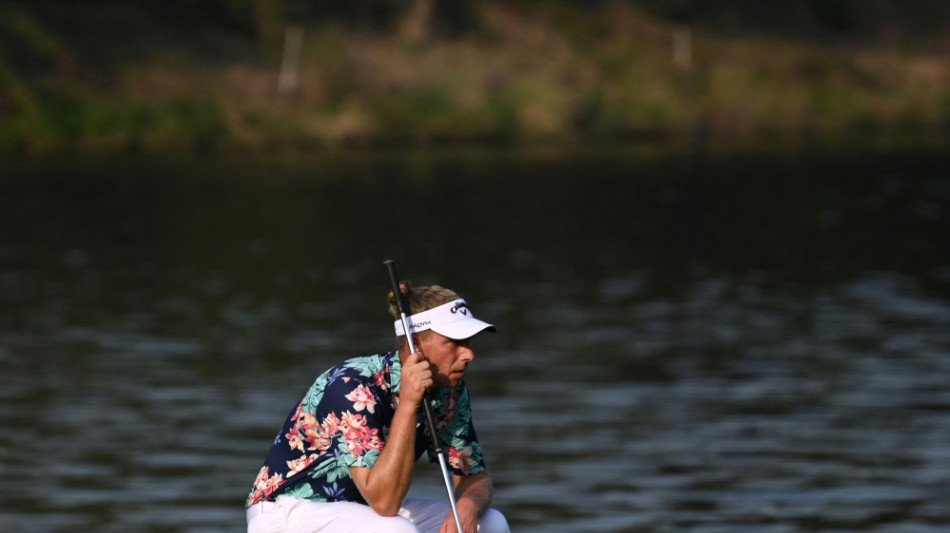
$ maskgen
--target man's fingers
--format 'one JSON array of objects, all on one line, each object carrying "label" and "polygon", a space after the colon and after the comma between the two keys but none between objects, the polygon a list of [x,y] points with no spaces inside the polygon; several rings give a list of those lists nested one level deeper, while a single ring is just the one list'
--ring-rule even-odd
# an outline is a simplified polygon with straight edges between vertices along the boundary
[{"label": "man's fingers", "polygon": [[402,383],[403,391],[407,394],[411,394],[407,398],[414,402],[419,402],[426,391],[430,388],[434,386],[434,376],[429,362],[428,362],[417,353],[408,355],[403,363],[402,376]]}]

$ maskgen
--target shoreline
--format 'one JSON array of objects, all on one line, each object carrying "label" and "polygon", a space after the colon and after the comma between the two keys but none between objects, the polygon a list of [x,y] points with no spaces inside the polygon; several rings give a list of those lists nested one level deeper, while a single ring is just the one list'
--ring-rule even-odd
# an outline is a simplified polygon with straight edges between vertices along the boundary
[{"label": "shoreline", "polygon": [[[682,26],[619,2],[594,12],[545,4],[532,12],[486,2],[478,5],[479,30],[459,38],[407,38],[397,32],[352,31],[333,23],[311,22],[272,32],[268,39],[233,39],[215,47],[184,41],[132,57],[108,56],[97,64],[86,36],[70,35],[27,9],[0,9],[0,21],[31,37],[27,47],[45,66],[39,70],[0,52],[0,155],[31,158],[70,153],[93,155],[122,154],[332,153],[386,149],[427,150],[470,146],[509,149],[550,146],[578,149],[602,144],[696,146],[843,146],[894,142],[944,140],[950,136],[950,63],[936,48],[896,49],[889,47],[822,45],[747,33],[730,37],[698,26],[689,32],[688,53],[681,51]],[[169,38],[167,27],[146,18],[138,21],[142,44]],[[287,43],[296,43],[292,73],[288,78]]]}]

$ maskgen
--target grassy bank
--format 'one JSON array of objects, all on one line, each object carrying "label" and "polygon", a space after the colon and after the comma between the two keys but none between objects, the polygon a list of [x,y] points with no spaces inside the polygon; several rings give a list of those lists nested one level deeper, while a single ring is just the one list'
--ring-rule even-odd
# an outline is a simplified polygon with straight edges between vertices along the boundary
[{"label": "grassy bank", "polygon": [[[379,145],[416,146],[443,143],[580,143],[625,140],[771,142],[784,143],[943,137],[950,133],[950,49],[946,40],[908,46],[869,42],[854,43],[805,41],[767,32],[730,33],[699,25],[684,26],[627,2],[601,2],[595,10],[563,2],[540,2],[530,8],[487,2],[471,3],[473,24],[463,35],[448,36],[409,30],[405,24],[383,29],[354,27],[335,20],[285,18],[240,31],[230,27],[185,27],[141,9],[103,2],[92,11],[64,8],[51,16],[16,2],[0,7],[0,153],[36,155],[64,151],[99,153],[125,152],[314,150]],[[278,90],[287,27],[300,28],[302,38],[296,82]]]}]

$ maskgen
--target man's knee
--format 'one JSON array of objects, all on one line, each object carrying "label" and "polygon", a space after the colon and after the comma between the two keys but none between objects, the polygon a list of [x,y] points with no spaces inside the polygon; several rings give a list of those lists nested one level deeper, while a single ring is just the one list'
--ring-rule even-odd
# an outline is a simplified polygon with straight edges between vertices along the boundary
[{"label": "man's knee", "polygon": [[479,533],[510,533],[510,528],[504,515],[492,507],[479,517]]},{"label": "man's knee", "polygon": [[400,516],[382,516],[374,512],[369,506],[353,502],[314,502],[286,497],[278,500],[278,505],[283,504],[289,508],[284,531],[290,533],[420,533],[414,524]]},{"label": "man's knee", "polygon": [[379,530],[382,533],[419,533],[419,531],[415,525],[407,519],[397,516],[386,519],[389,521],[384,528]]},{"label": "man's knee", "polygon": [[360,524],[355,525],[352,531],[356,533],[419,533],[419,529],[410,521],[400,516],[385,517],[377,515],[371,519],[366,519]]}]

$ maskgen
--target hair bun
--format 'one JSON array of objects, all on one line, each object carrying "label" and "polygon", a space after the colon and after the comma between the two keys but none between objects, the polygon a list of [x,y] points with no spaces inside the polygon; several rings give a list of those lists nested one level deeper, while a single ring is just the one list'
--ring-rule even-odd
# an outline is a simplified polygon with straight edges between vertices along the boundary
[{"label": "hair bun", "polygon": [[[406,280],[399,283],[399,290],[404,302],[408,303],[408,298],[412,291],[412,284],[411,280]],[[398,317],[398,306],[393,292],[390,291],[387,296],[390,312],[394,317]]]}]

